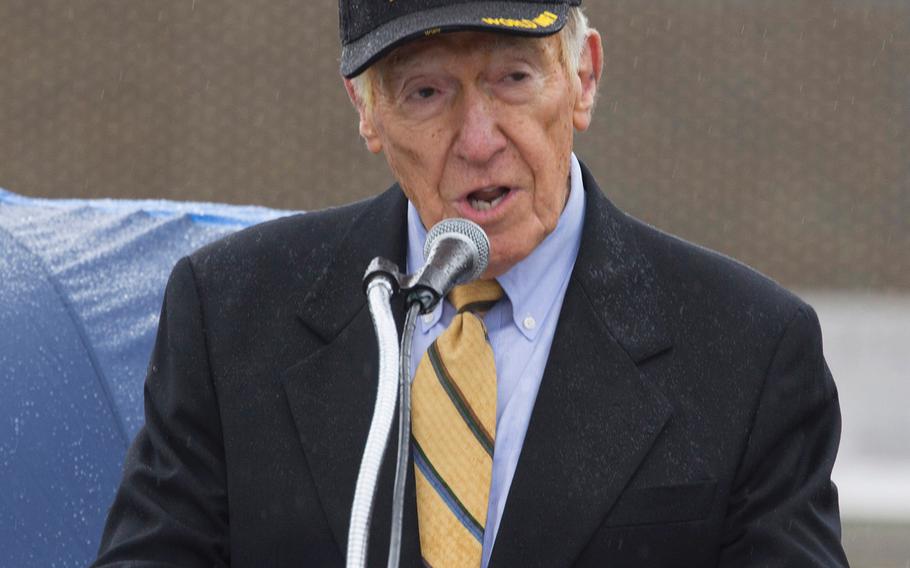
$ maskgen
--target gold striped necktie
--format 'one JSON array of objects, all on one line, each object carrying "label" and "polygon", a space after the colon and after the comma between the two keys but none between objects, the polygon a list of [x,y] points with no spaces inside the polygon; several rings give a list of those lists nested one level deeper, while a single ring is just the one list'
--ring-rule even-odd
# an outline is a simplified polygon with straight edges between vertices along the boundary
[{"label": "gold striped necktie", "polygon": [[430,346],[418,366],[412,386],[412,425],[420,546],[424,563],[433,568],[480,566],[491,478],[496,416],[496,373],[493,353],[481,318],[504,294],[496,280],[481,280],[457,287],[447,297],[458,312],[448,327]]}]

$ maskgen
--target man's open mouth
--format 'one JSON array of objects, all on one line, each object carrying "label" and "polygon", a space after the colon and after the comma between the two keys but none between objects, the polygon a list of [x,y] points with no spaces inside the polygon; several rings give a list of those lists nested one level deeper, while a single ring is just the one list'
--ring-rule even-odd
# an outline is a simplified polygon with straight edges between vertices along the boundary
[{"label": "man's open mouth", "polygon": [[467,196],[467,201],[474,210],[481,211],[486,211],[492,209],[501,202],[510,191],[510,188],[502,186],[487,188],[475,191],[471,193]]}]

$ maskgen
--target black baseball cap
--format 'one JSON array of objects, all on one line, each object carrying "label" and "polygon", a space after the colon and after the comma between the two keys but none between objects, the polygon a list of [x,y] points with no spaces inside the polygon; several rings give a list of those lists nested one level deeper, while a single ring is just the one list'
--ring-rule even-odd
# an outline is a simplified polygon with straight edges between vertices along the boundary
[{"label": "black baseball cap", "polygon": [[565,25],[568,6],[579,6],[582,0],[526,0],[518,1],[500,0],[496,1],[448,0],[339,0],[339,15],[342,50],[341,61],[341,74],[347,78],[355,77],[377,60],[399,45],[418,38],[444,32],[470,30],[491,31],[530,36],[544,36],[556,33]]}]

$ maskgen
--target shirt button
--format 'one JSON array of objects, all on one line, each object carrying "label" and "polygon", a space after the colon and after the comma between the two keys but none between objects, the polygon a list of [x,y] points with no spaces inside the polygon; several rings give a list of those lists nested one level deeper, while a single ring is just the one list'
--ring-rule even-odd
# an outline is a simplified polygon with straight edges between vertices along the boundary
[{"label": "shirt button", "polygon": [[427,314],[423,316],[423,319],[424,323],[428,325],[432,323],[433,319],[433,315],[431,314]]},{"label": "shirt button", "polygon": [[533,317],[529,315],[523,321],[523,325],[525,329],[530,330],[534,329],[536,325],[536,321]]}]

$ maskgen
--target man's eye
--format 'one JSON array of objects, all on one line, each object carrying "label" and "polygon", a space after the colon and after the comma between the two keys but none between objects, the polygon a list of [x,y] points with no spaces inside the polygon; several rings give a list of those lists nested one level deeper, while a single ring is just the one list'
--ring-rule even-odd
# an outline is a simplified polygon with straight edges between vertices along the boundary
[{"label": "man's eye", "polygon": [[414,98],[426,100],[431,98],[438,93],[437,89],[430,87],[422,87],[413,92],[412,95]]},{"label": "man's eye", "polygon": [[528,73],[520,71],[516,71],[518,72],[513,72],[507,75],[507,79],[512,82],[521,82],[529,78],[530,75]]}]

